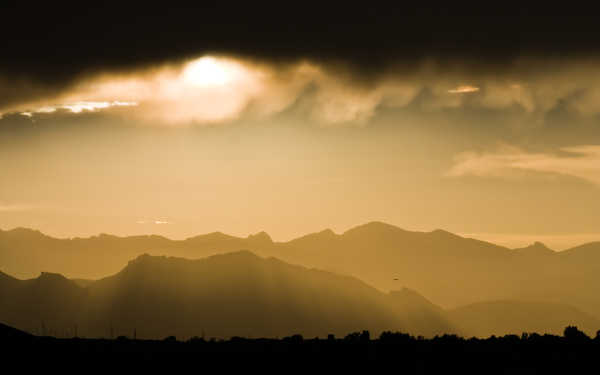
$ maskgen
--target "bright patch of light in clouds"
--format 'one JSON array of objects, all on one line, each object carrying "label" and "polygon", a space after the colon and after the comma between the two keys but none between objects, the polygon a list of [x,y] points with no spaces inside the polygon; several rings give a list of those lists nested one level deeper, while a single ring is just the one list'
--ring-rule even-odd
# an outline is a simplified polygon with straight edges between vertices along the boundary
[{"label": "bright patch of light in clouds", "polygon": [[22,112],[20,114],[27,117],[31,117],[35,114],[44,113],[51,113],[55,112],[59,109],[63,109],[73,113],[80,113],[84,111],[94,111],[102,109],[106,109],[112,107],[132,106],[136,106],[137,102],[123,101],[114,101],[110,102],[106,101],[80,101],[72,103],[54,105],[50,106],[46,106]]},{"label": "bright patch of light in clouds", "polygon": [[468,85],[462,85],[452,89],[448,90],[448,93],[455,94],[467,93],[471,93],[479,91],[480,89],[479,87]]},{"label": "bright patch of light in clouds", "polygon": [[445,175],[452,177],[457,177],[470,175],[475,176],[510,177],[515,176],[515,172],[524,171],[551,173],[573,176],[586,180],[600,186],[600,145],[583,145],[585,146],[567,147],[559,149],[560,153],[530,153],[514,148],[509,148],[493,153],[486,153],[466,152],[457,156],[455,165]]},{"label": "bright patch of light in clouds", "polygon": [[139,118],[152,124],[183,126],[196,123],[212,123],[236,118],[248,109],[247,115],[261,117],[282,111],[295,103],[300,96],[305,94],[308,87],[315,87],[313,102],[307,113],[320,123],[332,124],[354,122],[363,123],[373,115],[378,105],[383,102],[391,106],[405,106],[418,92],[418,86],[403,82],[384,82],[368,89],[360,87],[337,73],[308,62],[301,62],[284,66],[259,65],[224,57],[205,56],[179,65],[170,65],[127,74],[110,74],[92,77],[79,83],[61,97],[52,99],[52,103],[68,103],[57,105],[46,102],[24,105],[14,111],[30,118],[38,113],[47,113],[61,109],[76,113],[106,109],[119,106],[136,106],[123,114]]},{"label": "bright patch of light in clouds", "polygon": [[21,112],[20,114],[27,117],[31,117],[35,114],[44,113],[51,113],[55,112],[58,108],[63,108],[63,106],[46,106],[38,108],[32,110]]},{"label": "bright patch of light in clouds", "polygon": [[[427,70],[411,75],[391,74],[379,80],[364,84],[354,80],[341,69],[304,60],[287,64],[259,63],[222,56],[206,56],[176,64],[157,66],[126,73],[108,73],[92,75],[81,80],[65,91],[50,97],[0,108],[4,114],[17,113],[28,117],[60,110],[76,113],[105,110],[115,107],[132,107],[118,113],[152,125],[173,126],[185,126],[197,124],[212,124],[244,117],[254,119],[278,113],[294,105],[302,106],[302,115],[306,114],[319,125],[340,124],[367,124],[380,107],[396,108],[408,106],[424,89],[431,93],[422,100],[423,108],[430,110],[443,110],[447,108],[459,108],[467,104],[498,111],[518,105],[542,121],[543,115],[560,104],[572,111],[588,116],[600,113],[600,81],[589,67],[570,66],[554,75],[528,75],[526,80],[517,74],[509,77],[472,77],[461,74],[456,77],[444,71]],[[465,83],[457,86],[456,82],[477,82],[477,85]]]},{"label": "bright patch of light in clouds", "polygon": [[123,114],[166,125],[177,124],[185,125],[194,122],[211,122],[234,117],[244,109],[250,101],[267,92],[268,78],[264,76],[264,71],[269,69],[241,63],[236,60],[218,57],[203,57],[180,65],[169,65],[126,74],[109,74],[91,77],[81,82],[59,98],[55,98],[52,102],[67,104],[51,105],[43,103],[35,107],[31,105],[21,109],[20,113],[26,116],[41,112],[42,108],[57,110],[63,109],[73,113],[88,111],[106,110],[113,107],[137,107]]},{"label": "bright patch of light in clouds", "polygon": [[83,101],[75,103],[63,105],[62,108],[67,109],[74,113],[79,113],[83,111],[93,111],[99,109],[103,109],[111,107],[128,106],[134,106],[138,104],[135,102],[124,102],[120,101],[106,102],[87,102]]},{"label": "bright patch of light in clouds", "polygon": [[166,224],[172,224],[172,222],[164,220],[158,220],[154,219],[156,220],[139,220],[135,222],[138,224],[153,224],[157,225]]},{"label": "bright patch of light in clouds", "polygon": [[213,57],[206,56],[187,64],[182,74],[184,82],[192,85],[204,87],[225,85],[234,81],[238,80],[244,76],[244,69],[241,65],[231,61],[220,61]]},{"label": "bright patch of light in clouds", "polygon": [[39,208],[39,206],[32,205],[28,204],[4,204],[0,203],[0,212],[13,212],[26,211],[33,210],[37,208]]}]

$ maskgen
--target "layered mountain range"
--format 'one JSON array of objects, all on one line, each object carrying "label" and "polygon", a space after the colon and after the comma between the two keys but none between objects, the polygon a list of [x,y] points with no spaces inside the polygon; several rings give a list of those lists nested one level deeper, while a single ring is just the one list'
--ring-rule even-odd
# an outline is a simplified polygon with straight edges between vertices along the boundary
[{"label": "layered mountain range", "polygon": [[259,336],[278,336],[296,333],[307,335],[343,334],[353,330],[399,330],[426,336],[447,333],[481,336],[526,331],[559,333],[567,324],[575,324],[592,334],[599,328],[600,300],[597,296],[600,283],[600,243],[591,243],[558,253],[539,243],[523,249],[511,249],[437,230],[432,232],[412,232],[375,221],[338,235],[329,229],[287,242],[275,242],[264,232],[244,238],[226,235],[218,232],[177,241],[158,236],[119,237],[103,235],[87,238],[57,239],[29,229],[0,230],[0,269],[7,274],[0,273],[0,321],[28,331],[50,329],[73,330],[92,336],[138,332],[140,336],[157,337],[168,335],[191,336],[205,334],[217,337],[236,335]]},{"label": "layered mountain range", "polygon": [[261,258],[248,251],[238,251],[195,260],[171,257],[142,255],[131,261],[119,273],[94,281],[70,280],[59,274],[45,272],[35,279],[20,280],[0,273],[0,321],[28,332],[46,335],[99,337],[134,336],[141,338],[160,338],[172,335],[182,338],[194,336],[227,337],[237,336],[254,337],[280,337],[299,333],[308,337],[345,334],[366,329],[376,334],[386,331],[399,331],[429,337],[436,335],[451,334],[484,336],[526,332],[559,333],[568,325],[576,325],[591,334],[600,327],[600,321],[590,315],[563,304],[514,301],[499,301],[475,304],[449,310],[439,307],[415,291],[406,288],[388,293],[382,292],[355,278],[289,264],[275,258]]},{"label": "layered mountain range", "polygon": [[386,291],[407,287],[417,290],[443,306],[450,308],[481,301],[515,299],[565,303],[600,316],[600,299],[596,298],[600,290],[600,242],[590,243],[560,252],[555,252],[539,243],[520,249],[511,249],[486,242],[463,237],[441,230],[430,232],[412,232],[379,222],[372,222],[338,234],[330,230],[310,234],[288,242],[275,242],[264,232],[244,238],[236,237],[217,232],[181,240],[172,240],[158,236],[142,236],[120,237],[104,234],[88,238],[58,239],[47,236],[37,231],[22,228],[0,232],[0,270],[18,278],[32,278],[46,271],[60,273],[69,278],[96,279],[118,272],[128,261],[142,254],[173,256],[193,259],[233,251],[248,250],[260,256],[275,257],[289,263],[311,267],[356,277],[381,290]]}]

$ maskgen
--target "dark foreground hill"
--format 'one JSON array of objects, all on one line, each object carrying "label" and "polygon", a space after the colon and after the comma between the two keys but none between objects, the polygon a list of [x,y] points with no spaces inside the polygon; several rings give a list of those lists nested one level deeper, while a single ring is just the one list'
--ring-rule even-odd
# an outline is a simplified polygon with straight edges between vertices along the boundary
[{"label": "dark foreground hill", "polygon": [[[42,271],[49,270],[74,278],[95,279],[118,272],[127,261],[143,253],[192,258],[247,249],[261,256],[273,256],[286,262],[325,270],[356,277],[381,290],[394,290],[407,287],[417,290],[445,308],[453,308],[482,301],[505,300],[543,301],[571,305],[582,311],[600,316],[600,301],[598,297],[600,281],[600,241],[557,253],[538,243],[526,248],[513,250],[486,242],[462,237],[440,230],[429,232],[411,232],[384,223],[374,222],[351,229],[340,235],[328,230],[308,235],[288,242],[275,242],[264,232],[245,238],[236,237],[216,232],[179,241],[174,241],[158,236],[145,236],[121,237],[102,235],[89,238],[56,239],[28,229],[0,231],[0,264],[3,271],[20,278],[34,277]],[[79,280],[81,286],[88,282]]]},{"label": "dark foreground hill", "polygon": [[0,324],[0,342],[6,342],[12,340],[19,340],[28,339],[32,338],[32,335],[28,333],[6,325],[1,323]]}]

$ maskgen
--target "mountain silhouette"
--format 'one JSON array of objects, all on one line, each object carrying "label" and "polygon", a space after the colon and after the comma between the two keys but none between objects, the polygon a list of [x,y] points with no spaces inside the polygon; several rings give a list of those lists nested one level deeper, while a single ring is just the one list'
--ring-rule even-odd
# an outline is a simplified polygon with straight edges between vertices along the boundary
[{"label": "mountain silhouette", "polygon": [[58,274],[44,272],[37,278],[23,281],[8,277],[0,278],[0,302],[2,300],[1,321],[10,325],[27,331],[43,334],[51,334],[45,329],[51,326],[55,329],[53,333],[58,334],[57,328],[63,330],[67,327],[72,327],[82,312],[80,301],[85,299],[87,291],[81,288],[74,282]]},{"label": "mountain silhouette", "polygon": [[483,301],[508,300],[543,301],[570,305],[585,312],[600,316],[600,302],[596,285],[600,285],[600,241],[556,253],[539,242],[522,249],[511,249],[483,241],[463,237],[441,230],[429,232],[413,232],[380,222],[371,222],[351,229],[341,234],[326,230],[308,235],[286,242],[275,242],[264,232],[244,238],[232,236],[217,232],[177,241],[158,236],[142,236],[122,237],[103,235],[88,238],[56,239],[33,230],[21,229],[0,232],[0,262],[4,271],[19,278],[30,278],[47,269],[77,279],[96,279],[118,272],[127,261],[144,253],[188,258],[192,259],[246,249],[265,257],[275,257],[289,263],[353,276],[383,291],[397,290],[405,285],[424,294],[446,309]]},{"label": "mountain silhouette", "polygon": [[536,242],[531,245],[523,248],[514,249],[520,256],[550,256],[555,255],[555,251],[549,248],[544,244],[540,242]]},{"label": "mountain silhouette", "polygon": [[2,302],[12,301],[0,311],[0,321],[31,332],[42,329],[51,330],[58,333],[71,332],[76,325],[80,334],[93,337],[131,335],[135,329],[138,337],[160,338],[172,335],[183,337],[208,335],[216,337],[244,336],[251,337],[274,337],[301,333],[307,336],[343,335],[355,331],[367,329],[374,333],[386,330],[398,330],[429,336],[449,331],[455,332],[442,317],[433,314],[415,324],[415,317],[397,299],[379,291],[354,278],[288,264],[274,258],[261,258],[248,251],[239,251],[197,260],[143,255],[131,261],[118,273],[82,287],[60,275],[45,273],[35,279],[21,281],[9,278],[0,284]]},{"label": "mountain silhouette", "polygon": [[235,336],[258,337],[280,337],[300,333],[308,337],[346,334],[367,329],[375,334],[385,331],[399,331],[426,336],[446,334],[477,335],[503,334],[523,331],[558,332],[566,325],[576,325],[589,332],[600,327],[598,320],[571,307],[555,303],[531,303],[508,301],[474,304],[447,311],[436,305],[415,291],[407,288],[384,293],[355,278],[289,264],[275,258],[262,258],[248,251],[238,251],[195,260],[173,257],[142,255],[132,260],[117,274],[95,281],[86,280],[84,286],[59,274],[45,272],[35,279],[21,280],[0,273],[0,321],[25,331],[45,335],[67,336],[77,334],[92,337],[136,336],[140,338],[161,338],[173,335],[184,339],[191,336],[230,337]]}]

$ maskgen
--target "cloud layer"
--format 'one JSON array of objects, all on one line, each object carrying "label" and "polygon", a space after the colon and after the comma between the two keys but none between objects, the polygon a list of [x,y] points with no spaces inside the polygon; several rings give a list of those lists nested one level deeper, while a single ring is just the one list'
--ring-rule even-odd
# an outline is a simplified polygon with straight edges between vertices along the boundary
[{"label": "cloud layer", "polygon": [[40,208],[40,206],[28,204],[4,204],[0,203],[0,212],[15,212],[28,211],[38,209]]},{"label": "cloud layer", "polygon": [[452,177],[458,177],[471,175],[475,176],[509,178],[517,176],[519,172],[540,172],[571,176],[583,179],[600,186],[600,145],[585,145],[587,146],[567,147],[562,148],[555,153],[532,153],[509,147],[494,153],[486,152],[482,153],[472,152],[466,152],[457,156],[455,164],[445,175]]},{"label": "cloud layer", "polygon": [[49,116],[59,110],[75,113],[86,111],[113,111],[151,123],[169,125],[211,124],[239,118],[259,118],[272,115],[300,105],[313,122],[324,124],[365,124],[382,108],[402,108],[418,102],[417,110],[427,112],[450,109],[520,110],[532,126],[543,123],[549,113],[559,111],[590,119],[600,114],[600,80],[596,60],[542,61],[525,59],[517,61],[510,67],[497,72],[474,72],[462,66],[449,72],[447,67],[426,63],[408,73],[398,67],[381,74],[379,78],[367,81],[353,72],[336,65],[324,65],[308,60],[282,64],[266,64],[224,56],[205,56],[178,64],[162,65],[120,74],[96,74],[77,81],[67,89],[54,93],[30,89],[38,95],[33,99],[11,102],[0,107],[0,113],[20,113],[26,116]]},{"label": "cloud layer", "polygon": [[0,28],[1,35],[10,35],[3,45],[3,55],[10,57],[0,60],[0,75],[25,76],[48,85],[56,85],[100,69],[130,70],[205,54],[226,54],[272,62],[310,59],[322,62],[341,61],[351,64],[364,75],[375,76],[390,64],[412,65],[426,58],[443,60],[476,59],[478,68],[504,66],[518,56],[556,56],[591,55],[599,51],[596,10],[593,5],[557,5],[513,4],[497,5],[491,12],[487,4],[437,4],[429,6],[421,4],[359,4],[355,5],[320,2],[315,5],[294,6],[292,12],[286,4],[259,3],[237,4],[203,3],[166,7],[162,4],[127,2],[117,7],[101,3],[73,7],[69,4],[37,4],[34,11],[25,3],[6,1],[0,5],[0,14],[4,15]]}]

